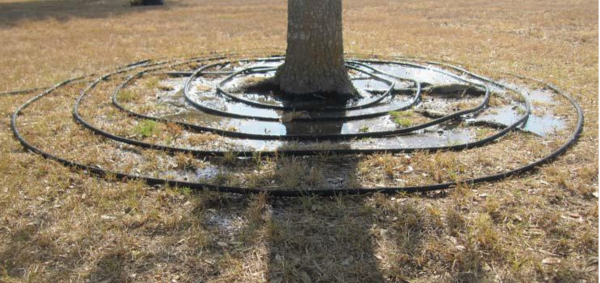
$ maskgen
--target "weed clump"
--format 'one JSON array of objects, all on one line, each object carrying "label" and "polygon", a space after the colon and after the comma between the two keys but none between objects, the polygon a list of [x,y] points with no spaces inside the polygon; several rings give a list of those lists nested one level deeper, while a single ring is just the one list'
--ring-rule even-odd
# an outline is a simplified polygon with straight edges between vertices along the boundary
[{"label": "weed clump", "polygon": [[281,165],[276,173],[276,178],[284,188],[291,189],[295,189],[301,185],[302,175],[304,171],[304,167],[302,162],[294,158],[290,159],[283,159]]},{"label": "weed clump", "polygon": [[224,165],[235,165],[235,164],[237,160],[237,155],[235,152],[231,151],[226,151],[223,156],[222,161]]},{"label": "weed clump", "polygon": [[413,111],[391,111],[389,113],[392,118],[392,119],[398,126],[405,127],[409,127],[413,124],[412,121],[411,117],[413,116]]},{"label": "weed clump", "polygon": [[130,90],[123,90],[119,92],[119,99],[124,102],[129,102],[136,101],[138,98],[139,100],[139,95],[134,91]]},{"label": "weed clump", "polygon": [[148,120],[143,120],[135,127],[134,131],[136,135],[141,137],[146,138],[150,137],[158,133],[157,125],[156,121]]}]

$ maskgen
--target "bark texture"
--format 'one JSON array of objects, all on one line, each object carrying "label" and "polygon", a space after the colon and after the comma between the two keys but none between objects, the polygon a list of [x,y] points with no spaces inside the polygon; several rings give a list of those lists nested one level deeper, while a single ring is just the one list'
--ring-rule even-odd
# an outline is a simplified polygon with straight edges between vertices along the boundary
[{"label": "bark texture", "polygon": [[330,96],[345,96],[357,94],[350,80],[346,69],[344,65],[343,50],[342,21],[342,0],[288,0],[288,23],[287,46],[285,63],[279,68],[275,77],[275,81],[286,94],[300,94],[321,93]]}]

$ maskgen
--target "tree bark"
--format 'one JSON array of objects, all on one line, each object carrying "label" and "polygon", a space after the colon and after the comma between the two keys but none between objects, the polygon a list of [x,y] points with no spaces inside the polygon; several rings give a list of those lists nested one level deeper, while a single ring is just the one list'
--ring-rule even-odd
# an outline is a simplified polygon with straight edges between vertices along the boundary
[{"label": "tree bark", "polygon": [[275,82],[285,94],[308,94],[319,93],[326,96],[354,96],[357,92],[350,81],[343,57],[342,14],[342,0],[288,0],[288,23],[287,46],[285,63],[276,71]]}]

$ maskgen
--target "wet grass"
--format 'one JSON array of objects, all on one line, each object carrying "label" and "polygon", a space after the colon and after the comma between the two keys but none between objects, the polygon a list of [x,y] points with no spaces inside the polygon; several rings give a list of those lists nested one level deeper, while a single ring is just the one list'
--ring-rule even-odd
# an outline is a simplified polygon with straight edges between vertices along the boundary
[{"label": "wet grass", "polygon": [[146,138],[150,137],[154,135],[158,132],[157,126],[157,122],[156,121],[148,120],[144,120],[140,122],[139,122],[137,126],[134,129],[134,133],[135,133],[139,136]]},{"label": "wet grass", "polygon": [[413,119],[411,119],[413,112],[411,111],[405,111],[401,112],[395,111],[393,111],[389,113],[392,118],[392,119],[398,126],[406,128],[406,127],[410,127],[413,123]]}]

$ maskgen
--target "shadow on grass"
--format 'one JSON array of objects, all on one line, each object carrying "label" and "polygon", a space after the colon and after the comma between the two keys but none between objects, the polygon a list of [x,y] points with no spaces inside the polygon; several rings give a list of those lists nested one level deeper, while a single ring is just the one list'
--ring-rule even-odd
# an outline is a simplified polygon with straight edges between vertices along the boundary
[{"label": "shadow on grass", "polygon": [[370,233],[373,223],[372,215],[358,204],[354,203],[347,203],[342,196],[336,200],[306,197],[283,202],[275,201],[269,224],[269,257],[268,282],[384,282],[383,277],[378,266],[373,247],[374,240]]},{"label": "shadow on grass", "polygon": [[125,270],[125,264],[127,261],[127,254],[116,252],[118,253],[110,253],[102,257],[97,264],[94,271],[89,275],[88,279],[92,282],[131,282],[131,278]]},{"label": "shadow on grass", "polygon": [[53,19],[61,22],[65,22],[77,18],[97,19],[117,16],[130,13],[138,13],[146,11],[159,9],[164,10],[176,4],[167,2],[161,6],[141,6],[131,7],[128,0],[115,1],[93,0],[94,1],[71,0],[51,0],[47,1],[41,0],[21,0],[12,2],[0,2],[0,27],[10,27],[18,25],[21,21],[36,21]]},{"label": "shadow on grass", "polygon": [[[359,202],[349,202],[343,197],[332,198],[312,197],[307,196],[288,200],[275,199],[270,202],[271,213],[265,216],[268,236],[268,269],[267,274],[269,282],[383,282],[384,280],[377,263],[373,246],[374,240],[370,232],[374,223],[373,215]],[[302,187],[318,187],[332,189],[351,186],[351,176],[355,176],[358,159],[341,156],[322,156],[303,159],[305,169],[300,172],[286,171],[290,179],[298,176],[305,180]],[[342,133],[344,121],[331,121],[329,122],[298,123],[290,122],[284,123],[288,135],[308,134],[329,135]],[[339,101],[340,106],[346,105],[346,101]]]}]

